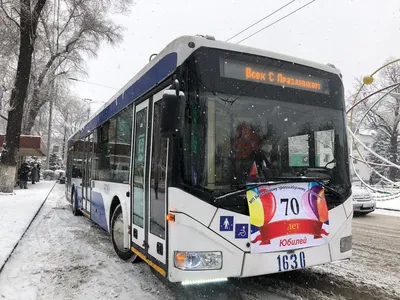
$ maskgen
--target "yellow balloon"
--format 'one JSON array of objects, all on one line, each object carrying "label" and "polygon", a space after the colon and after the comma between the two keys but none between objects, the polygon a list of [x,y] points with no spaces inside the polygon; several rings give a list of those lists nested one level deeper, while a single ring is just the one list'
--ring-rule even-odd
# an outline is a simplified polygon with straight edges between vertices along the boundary
[{"label": "yellow balloon", "polygon": [[371,76],[365,76],[363,79],[363,83],[367,85],[372,84],[374,80],[375,79]]},{"label": "yellow balloon", "polygon": [[250,215],[250,224],[259,227],[263,225],[264,223],[264,212],[263,207],[257,193],[256,194],[253,190],[249,190],[246,194],[248,200],[253,200],[251,204],[248,201]]}]

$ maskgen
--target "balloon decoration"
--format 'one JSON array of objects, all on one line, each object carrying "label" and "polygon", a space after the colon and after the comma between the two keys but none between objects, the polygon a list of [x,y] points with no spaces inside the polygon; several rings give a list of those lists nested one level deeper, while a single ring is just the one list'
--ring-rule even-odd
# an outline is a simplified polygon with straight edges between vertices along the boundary
[{"label": "balloon decoration", "polygon": [[247,198],[252,200],[249,206],[250,214],[252,217],[252,225],[260,227],[270,222],[275,214],[276,210],[276,201],[275,197],[273,193],[269,192],[269,186],[263,186],[247,191]]},{"label": "balloon decoration", "polygon": [[313,186],[309,187],[309,191],[305,193],[302,197],[302,203],[303,209],[308,216],[312,219],[318,220],[323,223],[329,221],[329,215],[327,206],[324,193],[324,188],[319,185],[315,184]]},{"label": "balloon decoration", "polygon": [[262,186],[264,187],[259,187],[259,194],[263,208],[264,212],[264,224],[269,223],[275,214],[276,210],[276,201],[275,197],[273,193],[269,192],[269,187],[267,186]]}]

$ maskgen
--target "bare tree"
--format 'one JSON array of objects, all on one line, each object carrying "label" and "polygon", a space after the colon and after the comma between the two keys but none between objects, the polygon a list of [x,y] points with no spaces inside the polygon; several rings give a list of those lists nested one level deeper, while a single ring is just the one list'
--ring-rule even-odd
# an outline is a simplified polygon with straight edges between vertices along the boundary
[{"label": "bare tree", "polygon": [[[400,115],[400,88],[395,86],[393,88],[377,93],[364,102],[356,108],[355,117],[355,124],[362,121],[361,129],[375,130],[379,138],[387,141],[388,147],[386,157],[392,162],[398,164],[399,159]],[[365,87],[360,96],[364,96],[377,91],[385,87],[400,83],[400,64],[396,63],[388,66],[382,72],[375,80],[373,84]],[[390,167],[388,174],[389,179],[394,180],[398,177],[398,170],[394,167]],[[389,91],[391,92],[380,102],[376,102]],[[368,113],[363,120],[363,116]]]},{"label": "bare tree", "polygon": [[43,34],[38,42],[42,44],[40,56],[37,53],[37,63],[36,67],[37,71],[34,75],[35,82],[32,97],[27,114],[27,119],[23,127],[23,132],[28,135],[34,126],[35,120],[41,107],[48,101],[48,94],[50,83],[56,79],[52,76],[53,72],[58,79],[65,80],[65,76],[78,72],[84,72],[84,56],[95,56],[102,41],[115,45],[122,39],[121,32],[121,27],[115,24],[110,17],[110,11],[128,11],[133,0],[120,0],[116,1],[104,0],[56,0],[52,9],[49,6],[41,18],[40,27]]},{"label": "bare tree", "polygon": [[23,110],[28,88],[31,70],[32,58],[36,36],[37,27],[39,18],[46,3],[46,0],[37,0],[35,5],[29,0],[19,0],[19,18],[12,18],[10,12],[18,9],[12,4],[10,5],[11,9],[8,11],[3,2],[0,2],[3,12],[19,29],[19,50],[16,76],[11,94],[6,133],[0,160],[0,178],[2,178],[0,185],[0,192],[12,192],[13,188],[16,169],[16,163],[19,147],[19,142],[21,131],[21,126]]},{"label": "bare tree", "polygon": [[14,19],[17,15],[17,11],[13,10],[12,2],[9,1],[6,5],[0,0],[0,78],[0,133],[4,134],[7,122],[7,112],[9,108],[9,104],[13,82],[15,78],[16,66],[18,50],[18,46],[19,32]]},{"label": "bare tree", "polygon": [[88,103],[83,102],[82,99],[72,96],[67,93],[62,95],[58,96],[55,105],[56,111],[56,115],[54,121],[54,128],[57,133],[62,139],[62,158],[64,161],[65,155],[67,142],[68,138],[82,126],[87,120]]}]

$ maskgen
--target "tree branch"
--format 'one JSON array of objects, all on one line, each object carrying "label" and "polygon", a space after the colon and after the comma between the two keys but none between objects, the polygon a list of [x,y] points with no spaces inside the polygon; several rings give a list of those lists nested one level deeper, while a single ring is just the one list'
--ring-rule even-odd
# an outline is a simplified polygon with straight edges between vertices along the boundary
[{"label": "tree branch", "polygon": [[38,20],[45,4],[47,0],[38,0],[32,13],[31,24],[32,28],[32,32],[36,37],[36,31],[38,24]]},{"label": "tree branch", "polygon": [[66,30],[68,26],[73,18],[76,10],[77,10],[77,5],[75,5],[74,4],[73,9],[70,14],[68,19],[65,24],[65,25],[59,33],[58,32],[57,39],[57,52],[58,50],[59,40],[61,36]]},{"label": "tree branch", "polygon": [[50,35],[49,30],[47,24],[42,15],[41,14],[40,18],[42,22],[46,38],[48,47],[49,47],[50,53],[53,54],[54,52],[54,50],[52,46],[53,46],[50,39]]},{"label": "tree branch", "polygon": [[18,28],[20,27],[19,23],[10,16],[5,9],[4,6],[3,0],[0,0],[1,8],[3,11],[7,19],[8,19],[15,24]]}]

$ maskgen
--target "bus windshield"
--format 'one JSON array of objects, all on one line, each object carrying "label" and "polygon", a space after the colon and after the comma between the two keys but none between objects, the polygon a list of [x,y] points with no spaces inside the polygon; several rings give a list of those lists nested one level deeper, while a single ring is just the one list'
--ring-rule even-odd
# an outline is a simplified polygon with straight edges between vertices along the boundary
[{"label": "bus windshield", "polygon": [[[343,194],[347,194],[350,188],[343,94],[343,89],[339,76],[317,70],[274,60],[243,55],[236,59],[240,55],[214,50],[207,51],[203,50],[195,54],[194,61],[187,63],[187,108],[183,150],[183,178],[186,183],[210,191],[230,191],[252,182],[258,182],[280,179],[314,178],[318,181],[323,181]],[[280,81],[285,80],[287,84],[275,84],[279,77]]]}]

